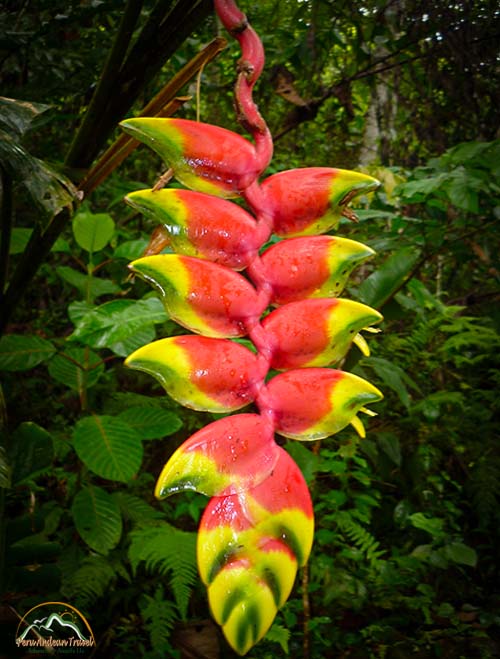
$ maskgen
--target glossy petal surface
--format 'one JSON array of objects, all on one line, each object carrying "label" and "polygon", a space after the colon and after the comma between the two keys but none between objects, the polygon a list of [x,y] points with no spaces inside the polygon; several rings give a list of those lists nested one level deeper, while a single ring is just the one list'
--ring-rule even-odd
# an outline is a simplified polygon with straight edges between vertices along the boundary
[{"label": "glossy petal surface", "polygon": [[246,348],[229,340],[188,335],[165,338],[143,346],[130,355],[125,362],[127,366],[149,373],[158,379],[170,396],[183,405],[200,411],[219,412],[230,412],[241,408],[253,401],[257,384],[263,377],[259,371],[256,355]]},{"label": "glossy petal surface", "polygon": [[207,336],[220,338],[242,336],[246,333],[245,322],[257,314],[257,293],[251,284],[239,274],[220,265],[192,257],[172,254],[161,254],[137,259],[129,267],[159,290],[167,311],[176,322],[190,330]]},{"label": "glossy petal surface", "polygon": [[296,464],[283,449],[278,448],[279,459],[270,476],[254,489],[240,492],[239,494],[211,499],[202,517],[198,538],[198,564],[201,578],[208,586],[209,601],[214,618],[220,624],[229,643],[239,654],[243,654],[263,636],[271,625],[278,609],[286,600],[294,583],[297,567],[306,563],[312,544],[314,525],[311,499],[304,479]]},{"label": "glossy petal surface", "polygon": [[326,299],[319,298],[289,303],[277,309],[267,316],[262,323],[273,348],[271,367],[279,370],[309,366],[325,366],[340,361],[346,354],[359,331],[381,321],[382,317],[378,311],[355,301],[340,298]]},{"label": "glossy petal surface", "polygon": [[260,246],[255,220],[243,209],[237,205],[219,198],[190,190],[168,189],[157,190],[142,190],[130,193],[125,200],[133,207],[153,218],[165,228],[172,248],[178,253],[207,259],[233,269],[240,270],[246,267],[255,257]]},{"label": "glossy petal surface", "polygon": [[175,177],[185,186],[192,189],[223,197],[234,197],[255,181],[260,173],[254,147],[251,143],[236,133],[223,128],[190,120],[171,118],[133,118],[121,122],[122,128],[136,139],[146,144],[161,156],[168,166],[173,169]]},{"label": "glossy petal surface", "polygon": [[375,253],[372,249],[358,242],[344,238],[331,236],[308,236],[284,240],[267,249],[262,255],[262,260],[265,267],[268,280],[272,287],[273,292],[272,303],[280,305],[312,297],[339,297],[352,270]]},{"label": "glossy petal surface", "polygon": [[194,490],[210,496],[225,494],[232,494],[257,486],[271,474],[278,460],[279,449],[274,440],[273,428],[264,418],[256,414],[238,414],[221,419],[208,425],[193,435],[177,449],[166,464],[157,482],[155,494],[159,499],[181,490]]},{"label": "glossy petal surface", "polygon": [[350,373],[333,369],[307,368],[288,371],[274,377],[267,383],[268,390],[276,416],[276,432],[290,438],[304,441],[322,439],[338,432],[355,421],[357,412],[366,405],[381,400],[383,396],[377,388],[361,378]]},{"label": "glossy petal surface", "polygon": [[337,228],[343,211],[348,203],[356,195],[376,189],[380,185],[377,180],[367,175],[347,170],[317,167],[289,170],[272,175],[262,182],[262,188],[267,199],[273,210],[274,224],[274,232],[280,236],[288,237],[304,235],[320,234]]}]

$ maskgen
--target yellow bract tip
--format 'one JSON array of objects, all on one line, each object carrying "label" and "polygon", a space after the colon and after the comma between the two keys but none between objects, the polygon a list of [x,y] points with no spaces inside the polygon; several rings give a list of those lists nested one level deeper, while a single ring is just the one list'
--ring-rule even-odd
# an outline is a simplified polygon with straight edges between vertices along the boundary
[{"label": "yellow bract tip", "polygon": [[356,431],[361,438],[365,438],[366,436],[366,432],[364,427],[360,419],[356,416],[354,416],[351,421],[350,423]]}]

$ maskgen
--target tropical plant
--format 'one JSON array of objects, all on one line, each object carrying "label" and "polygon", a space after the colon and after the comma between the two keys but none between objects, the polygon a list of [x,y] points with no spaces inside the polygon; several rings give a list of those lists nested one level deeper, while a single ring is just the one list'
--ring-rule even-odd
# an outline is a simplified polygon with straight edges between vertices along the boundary
[{"label": "tropical plant", "polygon": [[[199,574],[207,586],[211,611],[232,647],[242,656],[264,636],[291,592],[297,568],[305,564],[311,549],[313,526],[312,505],[303,476],[291,457],[275,442],[274,433],[306,442],[330,436],[351,423],[363,437],[364,429],[356,413],[383,396],[367,382],[344,371],[326,367],[343,359],[354,341],[367,354],[369,348],[359,332],[382,320],[379,313],[364,305],[339,298],[351,269],[372,253],[362,245],[339,238],[316,236],[336,228],[341,216],[356,219],[347,206],[354,197],[378,187],[378,182],[367,175],[327,168],[288,170],[258,182],[272,155],[272,137],[252,98],[252,91],[265,63],[261,42],[233,1],[216,2],[216,10],[226,29],[238,39],[242,51],[235,91],[238,120],[252,134],[254,145],[226,129],[185,120],[138,118],[121,122],[125,130],[157,151],[170,168],[153,190],[137,191],[127,197],[130,204],[161,222],[164,234],[158,249],[169,243],[176,253],[149,255],[131,263],[131,270],[153,285],[160,293],[169,316],[195,334],[170,337],[141,347],[127,358],[127,365],[154,375],[173,398],[185,406],[207,412],[228,414],[254,402],[259,413],[231,415],[212,423],[190,437],[166,463],[154,491],[159,499],[181,490],[194,490],[212,497],[201,519],[197,548]],[[163,189],[163,183],[172,176],[192,190]],[[240,195],[255,216],[225,200]],[[259,253],[273,232],[283,239]],[[230,340],[248,336],[247,346]],[[260,320],[270,304],[279,307]],[[250,282],[238,273],[244,270]]]}]

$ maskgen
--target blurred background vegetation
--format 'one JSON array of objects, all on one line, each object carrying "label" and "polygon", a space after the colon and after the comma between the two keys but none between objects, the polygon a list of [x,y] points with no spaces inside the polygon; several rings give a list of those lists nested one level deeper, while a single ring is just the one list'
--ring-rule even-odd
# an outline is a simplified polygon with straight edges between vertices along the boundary
[{"label": "blurred background vegetation", "polygon": [[[242,0],[241,5],[265,44],[267,61],[254,95],[275,137],[275,155],[268,173],[310,165],[361,169],[378,177],[384,186],[357,208],[360,223],[344,222],[337,233],[370,244],[378,255],[355,273],[345,294],[379,308],[384,315],[383,332],[370,340],[372,356],[364,359],[354,348],[343,367],[371,379],[386,394],[362,441],[350,429],[314,445],[285,444],[305,474],[313,494],[317,528],[313,556],[270,632],[248,655],[254,659],[282,656],[314,658],[498,657],[500,605],[495,578],[498,573],[500,454],[498,450],[500,150],[499,134],[500,18],[497,4],[489,0],[423,1]],[[1,657],[22,656],[13,643],[18,618],[41,600],[68,601],[87,616],[98,642],[95,657],[167,657],[216,659],[233,656],[209,618],[205,595],[197,580],[194,551],[196,526],[206,499],[193,493],[157,503],[151,494],[163,462],[184,439],[212,418],[177,406],[148,377],[123,369],[123,358],[138,346],[178,331],[147,286],[129,279],[126,263],[142,253],[155,226],[122,203],[125,193],[152,185],[163,172],[163,163],[142,146],[120,163],[120,145],[103,160],[102,154],[118,137],[117,121],[140,111],[160,92],[163,103],[179,96],[177,115],[237,129],[231,96],[239,50],[234,40],[214,58],[200,54],[209,42],[225,36],[208,0],[36,0],[6,0],[0,14],[0,164],[1,182],[0,291],[2,338],[0,342],[2,444],[0,448],[2,624]],[[190,68],[177,86],[171,81],[190,62]]]}]

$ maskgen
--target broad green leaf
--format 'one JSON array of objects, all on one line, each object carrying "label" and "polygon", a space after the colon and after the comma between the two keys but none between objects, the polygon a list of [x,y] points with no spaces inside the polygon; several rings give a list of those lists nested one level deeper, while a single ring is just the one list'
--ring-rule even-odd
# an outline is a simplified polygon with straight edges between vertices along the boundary
[{"label": "broad green leaf", "polygon": [[109,346],[110,350],[120,357],[125,357],[127,356],[139,348],[154,341],[156,337],[156,331],[153,324],[148,324],[143,326],[131,335]]},{"label": "broad green leaf", "polygon": [[14,485],[33,477],[48,468],[51,464],[54,456],[52,436],[44,429],[35,423],[29,422],[24,422],[17,427],[11,438],[12,485]]},{"label": "broad green leaf", "polygon": [[91,253],[99,251],[105,247],[111,239],[114,233],[115,228],[115,224],[111,216],[105,213],[94,214],[86,210],[81,210],[75,216],[73,220],[73,233],[77,242],[82,248]]},{"label": "broad green leaf", "polygon": [[358,293],[359,299],[366,304],[375,308],[379,309],[387,302],[406,284],[410,277],[414,268],[420,257],[420,252],[414,248],[403,248],[393,254],[359,286]]},{"label": "broad green leaf", "polygon": [[476,142],[472,141],[470,142],[462,143],[448,150],[443,156],[441,160],[460,165],[469,160],[475,160],[478,156],[482,156],[484,152],[488,150],[492,146],[493,142]]},{"label": "broad green leaf", "polygon": [[70,267],[66,266],[58,266],[56,269],[57,274],[65,281],[77,288],[84,297],[89,293],[91,299],[104,295],[118,293],[120,290],[119,286],[110,280],[87,275],[77,271]]},{"label": "broad green leaf", "polygon": [[461,167],[454,171],[449,181],[445,187],[448,196],[452,204],[456,207],[471,213],[479,214],[479,192],[477,188],[481,182],[473,178],[465,168]]},{"label": "broad green leaf", "polygon": [[417,180],[413,180],[405,183],[397,187],[396,192],[405,199],[415,201],[423,200],[427,196],[441,187],[446,179],[447,175],[443,173],[433,177],[428,177]]},{"label": "broad green leaf", "polygon": [[1,96],[0,99],[0,126],[11,133],[21,136],[25,134],[31,127],[35,119],[41,114],[47,111],[51,107],[48,105],[22,100],[9,98]]},{"label": "broad green leaf", "polygon": [[142,439],[158,439],[172,434],[179,430],[182,426],[182,422],[180,418],[172,412],[160,408],[135,406],[128,409],[120,414],[118,418],[124,421],[136,430]]},{"label": "broad green leaf", "polygon": [[167,321],[167,316],[160,300],[156,296],[141,300],[114,300],[93,309],[78,322],[74,331],[70,338],[81,342],[95,348],[117,348],[120,354],[124,342],[134,338],[137,332],[145,328],[150,332],[150,325]]},{"label": "broad green leaf", "polygon": [[115,249],[113,254],[114,258],[122,258],[128,261],[134,260],[141,257],[148,245],[148,240],[142,239],[138,239],[136,240],[127,241],[122,243]]},{"label": "broad green leaf", "polygon": [[435,517],[426,517],[423,513],[417,512],[409,515],[408,519],[414,527],[423,530],[427,532],[435,538],[441,538],[444,536],[443,525],[443,520]]},{"label": "broad green leaf", "polygon": [[79,457],[90,470],[99,476],[108,479],[127,483],[132,479],[140,468],[143,452],[142,444],[138,433],[129,425],[120,419],[110,416],[100,416],[94,415],[81,419],[75,426],[73,432],[73,445]]},{"label": "broad green leaf", "polygon": [[55,348],[51,342],[36,335],[23,335],[12,334],[4,336],[0,340],[0,370],[13,371],[21,371],[28,370],[49,359],[55,353]]},{"label": "broad green leaf", "polygon": [[444,548],[446,558],[454,563],[461,564],[473,567],[477,566],[477,554],[475,550],[467,545],[459,542],[455,542],[448,545]]},{"label": "broad green leaf", "polygon": [[45,162],[34,157],[22,146],[17,135],[5,131],[0,128],[0,162],[15,181],[20,181],[27,190],[32,202],[41,210],[41,214],[33,214],[38,219],[42,219],[44,225],[55,215],[65,207],[71,208],[77,194],[76,190],[71,182]]},{"label": "broad green leaf", "polygon": [[69,347],[64,352],[57,355],[51,360],[48,366],[49,373],[52,378],[74,390],[79,391],[94,386],[104,372],[104,366],[100,357],[94,352],[87,348],[73,347]]},{"label": "broad green leaf", "polygon": [[112,496],[100,487],[92,485],[81,489],[74,498],[72,508],[72,513],[76,528],[82,538],[90,548],[100,553],[106,554],[118,544],[122,533],[122,519],[118,505]]},{"label": "broad green leaf", "polygon": [[76,325],[91,311],[96,308],[93,304],[87,302],[82,300],[75,300],[68,305],[68,315],[72,323]]}]

